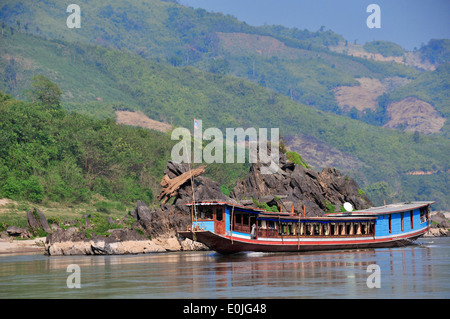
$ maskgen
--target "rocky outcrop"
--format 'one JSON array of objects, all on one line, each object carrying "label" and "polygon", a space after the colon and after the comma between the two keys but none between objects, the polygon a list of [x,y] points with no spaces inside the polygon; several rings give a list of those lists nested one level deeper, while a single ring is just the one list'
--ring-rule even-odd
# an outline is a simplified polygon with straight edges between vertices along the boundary
[{"label": "rocky outcrop", "polygon": [[[179,238],[175,236],[158,238],[153,240],[146,238],[128,239],[99,236],[89,239],[75,229],[64,230],[60,229],[47,237],[45,244],[45,254],[53,256],[68,255],[114,255],[135,254],[158,253],[163,252],[178,251],[207,250],[206,246],[188,239]],[[123,232],[128,234],[128,231]]]},{"label": "rocky outcrop", "polygon": [[[191,203],[194,198],[196,201],[205,200],[209,200],[213,199],[230,202],[236,202],[235,200],[223,194],[220,188],[220,184],[207,177],[202,176],[194,177],[194,187],[193,187],[190,179],[178,189],[176,196],[173,197],[173,203],[172,205],[175,210],[185,215],[189,213],[189,207],[186,206],[187,203]],[[189,171],[189,164],[180,164],[173,161],[168,161],[166,170],[165,170],[163,179],[174,179]],[[190,222],[189,218],[188,222]]]},{"label": "rocky outcrop", "polygon": [[102,236],[96,236],[93,238],[87,238],[85,233],[80,231],[77,228],[73,227],[66,230],[60,229],[47,236],[45,246],[45,253],[52,256],[59,255],[94,255],[137,254],[155,252],[163,252],[167,250],[156,244],[151,240],[145,238],[139,235],[136,231],[116,229],[111,231],[111,233],[108,237]]},{"label": "rocky outcrop", "polygon": [[44,214],[43,214],[39,209],[35,208],[27,212],[27,227],[20,227],[12,225],[8,226],[6,230],[3,234],[4,236],[13,237],[19,237],[22,239],[31,238],[37,235],[42,235],[42,231],[46,233],[50,233],[52,231],[50,227]]},{"label": "rocky outcrop", "polygon": [[26,228],[22,228],[15,226],[8,226],[6,230],[7,235],[13,237],[27,238],[31,238],[32,236],[30,232]]},{"label": "rocky outcrop", "polygon": [[327,212],[339,211],[344,202],[348,202],[352,204],[355,209],[363,209],[372,206],[371,202],[367,197],[358,187],[355,181],[351,178],[342,174],[334,168],[324,168],[321,172],[317,172],[311,169],[306,168],[301,165],[289,162],[284,154],[281,154],[279,162],[280,163],[278,172],[271,174],[262,174],[261,171],[262,164],[259,162],[251,165],[250,171],[248,175],[244,180],[238,181],[230,196],[239,201],[252,205],[256,201],[260,203],[264,203],[270,206],[274,205],[281,206],[283,210],[291,211],[293,206],[295,213],[303,213],[303,205],[307,216],[320,216]]},{"label": "rocky outcrop", "polygon": [[438,213],[433,213],[431,216],[431,228],[425,235],[425,237],[446,237],[450,236],[450,220],[446,217],[444,213],[440,212],[436,212]]},{"label": "rocky outcrop", "polygon": [[27,212],[27,224],[29,228],[33,231],[37,231],[37,230],[41,229],[45,232],[50,233],[51,231],[46,218],[45,216],[39,209],[35,208],[34,210],[31,210]]},{"label": "rocky outcrop", "polygon": [[[185,204],[192,201],[192,187],[191,180],[189,179],[182,183],[176,192],[169,192],[173,194],[170,205],[161,205],[155,208],[151,208],[141,201],[137,202],[136,208],[125,219],[134,218],[135,222],[131,228],[121,225],[121,229],[110,229],[107,236],[92,235],[88,238],[85,231],[91,228],[89,218],[85,218],[84,229],[78,227],[72,227],[66,230],[60,228],[47,236],[45,247],[46,255],[77,255],[81,254],[94,255],[130,254],[188,250],[202,250],[207,249],[205,245],[183,238],[178,238],[177,229],[184,229],[191,224],[191,217],[189,209]],[[208,178],[197,176],[194,181],[194,195],[196,200],[215,199],[234,201],[222,194],[219,184]],[[169,161],[163,179],[166,183],[175,178],[189,171],[189,166]]]},{"label": "rocky outcrop", "polygon": [[59,255],[112,255],[153,253],[186,250],[202,250],[207,248],[203,245],[198,243],[193,243],[191,240],[177,237],[176,230],[188,223],[189,217],[177,214],[172,206],[165,206],[155,209],[150,209],[143,201],[138,201],[136,208],[131,214],[131,216],[126,216],[121,220],[126,220],[133,217],[136,221],[131,227],[116,228],[108,230],[107,235],[88,235],[91,228],[88,218],[86,218],[86,222],[83,227],[78,226],[71,227],[67,229],[59,228],[55,231],[47,236],[45,244],[45,253],[52,256]]},{"label": "rocky outcrop", "polygon": [[447,237],[450,235],[450,231],[448,229],[440,228],[432,228],[424,234],[424,237]]}]

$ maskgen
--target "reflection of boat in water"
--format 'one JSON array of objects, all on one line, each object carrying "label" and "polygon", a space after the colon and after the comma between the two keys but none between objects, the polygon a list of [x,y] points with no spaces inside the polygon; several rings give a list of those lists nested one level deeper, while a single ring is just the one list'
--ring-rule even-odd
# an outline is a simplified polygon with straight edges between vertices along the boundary
[{"label": "reflection of boat in water", "polygon": [[245,251],[270,252],[313,251],[326,250],[391,247],[407,245],[424,234],[430,227],[430,205],[435,202],[413,202],[388,205],[350,212],[327,214],[322,217],[308,217],[286,212],[268,212],[262,209],[243,206],[236,204],[217,201],[203,201],[194,203],[197,215],[189,229],[178,232],[180,236],[196,240],[206,245],[211,249],[224,254]]}]

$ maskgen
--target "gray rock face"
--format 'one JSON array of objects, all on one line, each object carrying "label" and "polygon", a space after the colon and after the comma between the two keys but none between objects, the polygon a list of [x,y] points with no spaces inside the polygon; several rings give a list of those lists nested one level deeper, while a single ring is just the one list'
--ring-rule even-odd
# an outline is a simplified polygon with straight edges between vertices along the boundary
[{"label": "gray rock face", "polygon": [[40,227],[40,226],[33,213],[33,210],[31,210],[27,212],[27,224],[29,228],[34,229],[39,229]]},{"label": "gray rock face", "polygon": [[363,209],[372,206],[372,204],[365,194],[358,192],[358,186],[352,178],[343,175],[337,170],[333,168],[325,168],[320,173],[296,164],[287,161],[282,153],[281,155],[279,172],[271,174],[261,174],[261,163],[252,164],[248,176],[243,180],[238,182],[235,187],[230,196],[239,201],[246,199],[253,198],[262,203],[267,203],[270,207],[274,204],[281,206],[283,210],[291,211],[293,205],[295,213],[303,213],[303,206],[305,206],[306,216],[320,216],[329,211],[332,204],[338,212],[344,202],[350,202],[355,209]]},{"label": "gray rock face", "polygon": [[16,237],[25,238],[29,238],[32,236],[30,232],[26,228],[22,228],[15,226],[11,226],[7,227],[6,231],[9,236]]},{"label": "gray rock face", "polygon": [[[27,221],[28,227],[32,229],[33,230],[43,229],[45,232],[49,233],[51,232],[51,228],[50,228],[46,218],[45,216],[39,209],[35,208],[36,209],[27,212]],[[36,212],[38,217],[40,218],[36,219],[34,212]]]},{"label": "gray rock face", "polygon": [[167,251],[166,249],[144,236],[139,234],[135,229],[115,229],[109,230],[109,236],[105,236],[93,235],[92,238],[87,238],[86,234],[74,226],[66,230],[60,228],[47,236],[45,246],[45,253],[48,255],[97,255],[136,254]]},{"label": "gray rock face", "polygon": [[431,227],[434,228],[438,228],[449,229],[450,227],[450,222],[442,212],[437,212],[431,216],[432,223]]},{"label": "gray rock face", "polygon": [[152,233],[152,212],[147,205],[145,205],[142,201],[138,200],[137,205],[135,212],[135,214],[137,217],[137,219],[145,230],[149,235]]}]

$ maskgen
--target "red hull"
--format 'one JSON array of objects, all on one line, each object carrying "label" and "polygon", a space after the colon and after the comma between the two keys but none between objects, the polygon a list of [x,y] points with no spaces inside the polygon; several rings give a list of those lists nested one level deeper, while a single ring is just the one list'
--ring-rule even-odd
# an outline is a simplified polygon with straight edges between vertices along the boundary
[{"label": "red hull", "polygon": [[[284,242],[264,242],[260,240],[252,240],[218,235],[208,231],[195,231],[195,236],[195,240],[204,244],[213,250],[223,254],[227,254],[247,251],[258,252],[293,252],[312,251],[331,250],[354,249],[377,248],[383,248],[396,247],[410,245],[412,241],[422,236],[428,229],[424,229],[415,233],[397,237],[378,239],[360,239],[356,238],[348,240],[340,240],[337,238],[326,240],[317,238],[317,241],[311,240],[305,241],[301,238],[299,242],[295,241]],[[186,238],[193,239],[194,235],[192,231],[178,231],[179,235]]]}]

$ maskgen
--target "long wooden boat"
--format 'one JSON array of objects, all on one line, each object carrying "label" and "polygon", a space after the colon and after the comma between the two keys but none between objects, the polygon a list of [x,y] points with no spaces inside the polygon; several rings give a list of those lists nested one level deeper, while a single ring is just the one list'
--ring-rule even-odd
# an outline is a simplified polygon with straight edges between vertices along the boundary
[{"label": "long wooden boat", "polygon": [[430,227],[430,206],[435,202],[425,201],[394,204],[349,212],[327,214],[322,217],[309,217],[288,212],[269,212],[262,209],[244,206],[232,203],[216,201],[203,201],[194,203],[196,215],[193,219],[192,226],[185,230],[178,230],[180,236],[192,239],[200,242],[219,253],[226,254],[246,251],[261,252],[284,252],[371,248],[391,247],[407,245],[424,234]]}]

